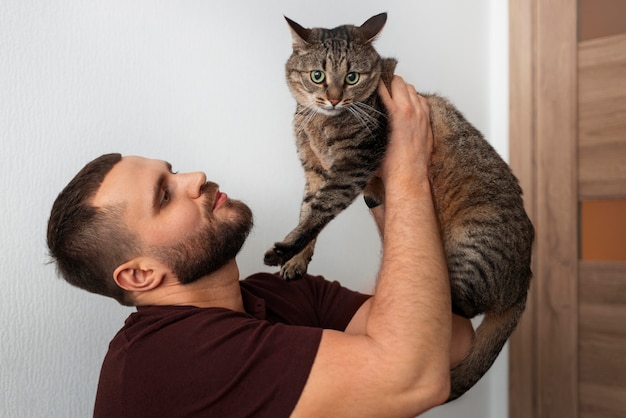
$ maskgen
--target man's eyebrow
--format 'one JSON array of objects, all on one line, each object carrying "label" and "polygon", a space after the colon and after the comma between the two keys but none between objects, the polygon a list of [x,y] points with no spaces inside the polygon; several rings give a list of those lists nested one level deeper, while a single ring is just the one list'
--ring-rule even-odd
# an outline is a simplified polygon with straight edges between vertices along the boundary
[{"label": "man's eyebrow", "polygon": [[[161,205],[160,204],[161,194],[166,177],[166,173],[161,173],[158,178],[155,184],[153,192],[152,207],[153,215],[156,215],[159,211]],[[167,169],[171,173],[172,171],[172,166],[169,162],[163,161],[163,163]]]}]

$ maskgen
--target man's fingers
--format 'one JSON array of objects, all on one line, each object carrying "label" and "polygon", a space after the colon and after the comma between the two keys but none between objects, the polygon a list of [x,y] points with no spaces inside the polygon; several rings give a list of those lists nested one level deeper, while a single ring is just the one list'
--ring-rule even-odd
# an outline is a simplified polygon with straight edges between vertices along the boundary
[{"label": "man's fingers", "polygon": [[402,77],[395,75],[391,82],[391,93],[386,87],[382,80],[379,85],[379,94],[387,110],[392,113],[403,108],[407,109],[412,109],[413,112],[417,111],[417,114],[424,116],[428,119],[430,115],[430,110],[427,99],[418,93],[414,85],[405,83]]},{"label": "man's fingers", "polygon": [[392,91],[388,91],[384,83],[380,80],[379,87],[379,94],[385,105],[388,109],[392,105],[394,100],[400,100],[405,99],[409,96],[408,90],[408,86],[400,76],[394,74],[390,86]]},{"label": "man's fingers", "polygon": [[378,88],[378,93],[382,100],[386,108],[390,108],[389,107],[392,102],[391,96],[386,86],[382,80],[380,80]]}]

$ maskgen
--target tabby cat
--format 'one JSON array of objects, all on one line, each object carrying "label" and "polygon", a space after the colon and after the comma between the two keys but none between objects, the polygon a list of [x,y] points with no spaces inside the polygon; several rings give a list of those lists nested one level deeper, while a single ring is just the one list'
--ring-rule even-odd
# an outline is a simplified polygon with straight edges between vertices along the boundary
[{"label": "tabby cat", "polygon": [[[371,44],[384,26],[387,17],[385,13],[369,18],[362,26],[344,25],[330,30],[319,28],[307,29],[287,18],[293,36],[293,52],[286,65],[286,78],[298,105],[293,119],[299,157],[305,170],[306,182],[299,223],[295,229],[265,253],[265,264],[281,266],[281,275],[289,281],[303,276],[313,254],[315,240],[320,231],[362,192],[369,207],[382,203],[384,191],[380,179],[374,177],[384,155],[388,131],[386,111],[377,92],[378,80],[390,81],[397,61],[381,58]],[[469,319],[484,312],[485,316],[477,330],[469,355],[451,371],[451,400],[456,399],[473,386],[491,366],[517,323],[524,309],[531,275],[530,260],[534,229],[525,211],[518,182],[507,165],[483,137],[450,102],[438,95],[424,95],[429,102],[434,143],[430,171],[432,178],[433,197],[440,223],[449,272],[454,312]]]}]

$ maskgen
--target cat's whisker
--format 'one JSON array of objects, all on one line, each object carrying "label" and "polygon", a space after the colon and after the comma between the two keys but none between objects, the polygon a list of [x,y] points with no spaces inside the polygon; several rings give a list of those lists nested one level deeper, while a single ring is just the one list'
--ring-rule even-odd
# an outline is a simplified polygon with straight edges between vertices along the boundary
[{"label": "cat's whisker", "polygon": [[387,117],[387,115],[383,112],[382,112],[367,104],[363,102],[355,102],[354,105],[360,108],[364,109],[369,110],[377,114],[385,117],[386,119]]},{"label": "cat's whisker", "polygon": [[380,122],[379,117],[384,114],[362,102],[357,102],[354,106],[355,110],[356,110],[363,116],[374,124],[379,126]]},{"label": "cat's whisker", "polygon": [[376,114],[373,114],[365,109],[355,106],[353,111],[358,112],[358,113],[361,117],[361,118],[367,122],[370,127],[376,128],[380,127],[381,121],[379,117],[378,118]]},{"label": "cat's whisker", "polygon": [[300,124],[296,127],[296,131],[298,134],[304,130],[304,129],[310,122],[319,112],[318,108],[314,106],[304,106],[300,109],[300,113],[303,117]]},{"label": "cat's whisker", "polygon": [[355,106],[350,108],[352,114],[360,120],[364,126],[376,128],[380,127],[380,123],[378,119],[363,109],[358,107],[359,106]]},{"label": "cat's whisker", "polygon": [[308,109],[310,112],[308,116],[304,122],[304,125],[308,125],[314,117],[315,118],[317,114],[318,116],[319,110],[319,108],[317,107],[313,107]]},{"label": "cat's whisker", "polygon": [[[368,124],[366,119],[363,117],[364,115],[356,108],[350,107],[351,108],[347,108],[347,109],[360,123],[363,127],[367,129],[370,134],[370,135],[374,135]],[[366,115],[364,116],[369,116],[369,115],[364,114]]]}]

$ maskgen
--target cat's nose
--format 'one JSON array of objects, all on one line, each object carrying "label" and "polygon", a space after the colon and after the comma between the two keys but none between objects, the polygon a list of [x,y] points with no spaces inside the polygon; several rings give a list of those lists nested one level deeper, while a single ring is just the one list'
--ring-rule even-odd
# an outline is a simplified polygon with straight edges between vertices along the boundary
[{"label": "cat's nose", "polygon": [[329,101],[332,105],[333,107],[337,106],[337,104],[341,101],[337,99],[329,99]]}]

